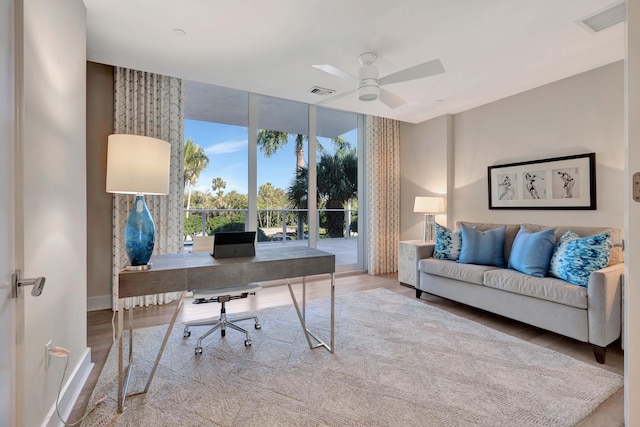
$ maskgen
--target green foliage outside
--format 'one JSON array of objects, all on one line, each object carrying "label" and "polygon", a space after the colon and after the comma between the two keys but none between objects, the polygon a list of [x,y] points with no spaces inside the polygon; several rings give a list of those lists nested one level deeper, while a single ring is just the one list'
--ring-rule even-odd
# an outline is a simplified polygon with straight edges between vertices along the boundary
[{"label": "green foliage outside", "polygon": [[[223,224],[213,229],[210,234],[212,235],[218,232],[241,231],[245,231],[245,226],[244,222],[232,222]],[[264,232],[262,229],[258,228],[257,233],[258,242],[269,241],[270,239]]]},{"label": "green foliage outside", "polygon": [[[213,212],[189,212],[185,213],[184,230],[186,236],[202,233],[202,215],[205,215],[205,233],[212,234],[218,230],[241,231],[245,229],[245,213],[248,208],[248,196],[234,191],[224,193],[227,183],[220,177],[212,178],[211,191],[192,190],[201,172],[209,163],[209,159],[198,145],[188,138],[185,144],[185,169],[184,173],[185,187],[184,205],[187,210],[218,210]],[[327,154],[322,146],[319,146],[320,159],[317,164],[317,208],[330,210],[320,212],[320,238],[331,237],[343,237],[345,230],[345,207],[356,211],[357,201],[357,157],[349,142],[337,136],[332,140],[337,150],[335,154]],[[309,137],[299,134],[295,136],[297,171],[288,189],[275,188],[271,183],[262,184],[258,191],[258,241],[270,240],[261,228],[282,229],[283,223],[288,227],[297,227],[297,232],[291,237],[301,239],[307,235],[307,212],[290,211],[294,209],[307,209],[308,168],[304,163],[304,142]],[[258,145],[265,156],[270,157],[289,141],[289,133],[283,132],[259,130]],[[357,232],[357,217],[351,216],[350,232]]]}]

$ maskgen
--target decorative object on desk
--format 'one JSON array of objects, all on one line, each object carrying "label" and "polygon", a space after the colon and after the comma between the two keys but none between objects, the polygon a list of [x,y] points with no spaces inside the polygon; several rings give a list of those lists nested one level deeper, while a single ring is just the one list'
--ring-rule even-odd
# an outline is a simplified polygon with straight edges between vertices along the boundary
[{"label": "decorative object on desk", "polygon": [[428,196],[430,197],[416,197],[414,204],[414,212],[424,213],[424,220],[423,241],[435,241],[435,215],[440,214],[445,212],[444,205],[444,198],[439,196],[435,197]]},{"label": "decorative object on desk", "polygon": [[135,201],[125,227],[124,234],[126,252],[130,262],[129,269],[143,270],[151,267],[148,263],[153,251],[155,234],[154,223],[145,204],[144,195],[167,195],[169,186],[170,144],[162,140],[144,136],[124,134],[115,134],[108,137],[107,171],[106,191],[110,193],[135,194]]},{"label": "decorative object on desk", "polygon": [[488,167],[488,185],[489,209],[559,209],[582,210],[595,210],[597,206],[596,201],[596,172],[595,153],[585,154],[506,164]]},{"label": "decorative object on desk", "polygon": [[[309,350],[293,307],[289,305],[259,310],[258,316],[269,320],[253,338],[252,346],[244,348],[241,333],[206,342],[203,356],[194,356],[192,344],[182,339],[182,324],[175,325],[158,368],[162,381],[153,382],[146,395],[130,396],[122,415],[116,412],[117,345],[113,345],[88,405],[107,395],[107,399],[88,416],[85,425],[154,425],[173,426],[196,425],[356,425],[360,426],[441,425],[540,425],[575,426],[624,385],[622,376],[555,351],[520,339],[388,290],[379,289],[336,296],[337,346],[335,354]],[[159,347],[164,326],[134,330],[134,341],[147,344],[134,346],[135,357],[140,363],[131,378],[131,391],[141,390],[155,353],[149,349]],[[315,315],[325,313],[326,300],[309,301],[308,310]]]}]

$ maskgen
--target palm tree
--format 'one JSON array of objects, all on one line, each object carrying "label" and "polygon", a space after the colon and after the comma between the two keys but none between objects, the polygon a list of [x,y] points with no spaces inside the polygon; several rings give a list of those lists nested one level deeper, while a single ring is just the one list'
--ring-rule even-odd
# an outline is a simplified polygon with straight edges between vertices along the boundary
[{"label": "palm tree", "polygon": [[[289,133],[280,131],[276,131],[261,129],[258,131],[257,143],[263,153],[267,158],[272,156],[288,142]],[[295,149],[296,153],[296,164],[297,168],[303,167],[305,162],[304,157],[304,140],[308,138],[301,134],[296,134],[296,145]]]},{"label": "palm tree", "polygon": [[[267,158],[272,156],[281,148],[288,143],[288,138],[290,134],[286,132],[261,129],[258,132],[257,143],[263,153]],[[296,169],[303,168],[305,164],[304,147],[304,141],[308,140],[308,136],[301,134],[295,134]],[[351,148],[350,143],[342,137],[338,136],[331,139],[339,152],[343,152]],[[317,140],[317,147],[318,151],[325,152],[324,148]]]},{"label": "palm tree", "polygon": [[185,142],[184,153],[184,167],[183,174],[185,187],[188,187],[188,194],[186,206],[187,211],[186,215],[188,218],[191,199],[191,194],[193,186],[196,184],[200,174],[209,164],[209,159],[200,146],[196,144],[190,138]]},{"label": "palm tree", "polygon": [[[317,195],[319,203],[323,203],[327,211],[325,215],[326,219],[325,226],[330,237],[344,237],[344,225],[345,219],[344,206],[357,196],[357,157],[354,149],[347,152],[339,151],[333,154],[323,153],[317,165]],[[299,169],[294,180],[288,190],[288,195],[294,204],[296,208],[303,209],[307,207],[308,195],[308,169],[306,166]]]},{"label": "palm tree", "polygon": [[[273,155],[281,148],[288,143],[288,138],[290,134],[286,132],[261,129],[258,131],[257,143],[263,153],[267,158]],[[300,170],[305,168],[304,141],[308,140],[308,136],[300,134],[295,134],[296,176]],[[340,136],[331,138],[336,147],[338,152],[344,152],[351,147],[349,142]],[[298,212],[298,224],[297,231],[298,239],[302,239],[304,232],[304,217],[303,212]],[[324,147],[317,141],[317,151],[325,152]]]},{"label": "palm tree", "polygon": [[224,191],[226,187],[227,183],[221,177],[217,177],[212,179],[212,183],[211,187],[215,198],[216,208],[220,209],[224,208]]}]

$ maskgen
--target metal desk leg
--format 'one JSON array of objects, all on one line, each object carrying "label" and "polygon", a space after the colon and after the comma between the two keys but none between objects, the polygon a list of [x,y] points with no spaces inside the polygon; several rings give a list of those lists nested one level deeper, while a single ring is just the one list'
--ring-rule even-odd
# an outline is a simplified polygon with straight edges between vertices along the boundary
[{"label": "metal desk leg", "polygon": [[[293,291],[290,281],[287,278],[285,281],[287,285],[294,305],[310,349],[321,347],[326,348],[330,353],[334,354],[335,324],[335,273],[331,273],[331,293],[330,302],[331,306],[330,335],[330,344],[326,343],[309,330],[306,325],[306,279],[303,277],[302,288],[302,307],[300,307]],[[317,343],[313,344],[312,338]]]},{"label": "metal desk leg", "polygon": [[162,343],[157,355],[152,369],[147,380],[146,386],[142,392],[127,394],[127,390],[130,376],[133,366],[133,323],[132,316],[133,308],[129,309],[129,363],[123,376],[123,359],[122,339],[123,325],[122,327],[123,315],[122,308],[125,302],[121,299],[119,303],[118,320],[118,341],[119,345],[118,356],[118,413],[122,412],[126,397],[147,393],[158,366],[165,347],[176,320],[178,314],[182,306],[187,290],[181,292],[179,299],[166,332]]}]

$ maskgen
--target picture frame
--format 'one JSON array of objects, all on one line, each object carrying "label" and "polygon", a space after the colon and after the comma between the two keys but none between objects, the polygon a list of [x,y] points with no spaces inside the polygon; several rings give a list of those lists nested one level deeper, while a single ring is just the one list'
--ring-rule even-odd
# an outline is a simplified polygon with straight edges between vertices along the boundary
[{"label": "picture frame", "polygon": [[497,165],[488,167],[488,195],[489,209],[536,209],[597,210],[596,189],[596,172],[595,153],[584,154]]}]

